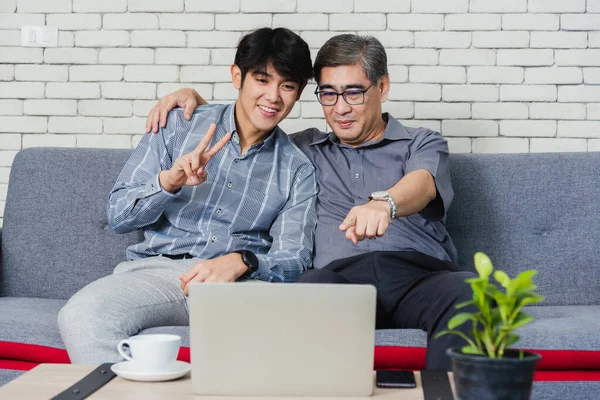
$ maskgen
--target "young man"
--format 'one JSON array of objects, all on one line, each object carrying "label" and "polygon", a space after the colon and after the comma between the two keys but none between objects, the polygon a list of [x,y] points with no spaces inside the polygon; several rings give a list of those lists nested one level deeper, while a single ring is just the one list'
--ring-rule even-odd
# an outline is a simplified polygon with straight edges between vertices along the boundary
[{"label": "young man", "polygon": [[145,240],[127,249],[128,262],[119,264],[112,275],[92,283],[73,296],[60,312],[59,327],[71,360],[76,363],[118,362],[116,347],[119,341],[150,327],[188,324],[187,292],[191,282],[230,282],[247,279],[257,279],[269,282],[293,282],[311,265],[315,226],[317,185],[313,165],[277,125],[290,112],[312,74],[309,48],[301,38],[289,30],[264,28],[245,36],[240,42],[231,71],[233,84],[240,91],[235,104],[210,106],[197,109],[186,119],[181,108],[169,113],[169,123],[157,134],[144,137],[121,172],[109,196],[108,215],[110,227],[121,233],[144,228]]},{"label": "young man", "polygon": [[[390,86],[385,49],[376,38],[346,34],[333,37],[318,52],[313,71],[318,85],[316,94],[332,133],[327,133],[311,128],[293,135],[293,139],[311,160],[316,168],[319,186],[314,268],[301,276],[298,282],[356,283],[373,284],[378,292],[377,328],[413,328],[426,330],[428,334],[427,367],[431,369],[450,369],[450,359],[444,354],[447,347],[463,346],[463,340],[450,334],[435,340],[435,333],[446,328],[449,319],[455,312],[454,305],[471,298],[470,288],[464,281],[475,274],[458,271],[456,251],[444,224],[445,216],[453,197],[448,165],[448,145],[439,133],[423,128],[407,128],[387,113],[383,114],[381,105],[387,98]],[[162,100],[148,117],[147,130],[155,129],[170,104],[189,102],[194,108],[198,94],[183,91]],[[460,326],[464,333],[468,333],[468,327]]]}]

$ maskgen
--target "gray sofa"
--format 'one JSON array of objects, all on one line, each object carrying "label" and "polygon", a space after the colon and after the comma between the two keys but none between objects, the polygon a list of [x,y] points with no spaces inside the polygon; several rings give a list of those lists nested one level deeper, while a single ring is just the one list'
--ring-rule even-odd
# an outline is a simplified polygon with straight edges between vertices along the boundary
[{"label": "gray sofa", "polygon": [[[542,350],[543,357],[538,378],[552,382],[535,382],[534,399],[594,398],[600,390],[600,258],[600,153],[559,153],[555,154],[482,155],[451,155],[451,166],[455,198],[447,220],[447,226],[458,249],[462,268],[473,271],[472,258],[475,251],[487,252],[497,267],[512,275],[526,269],[537,268],[539,292],[547,298],[543,304],[527,310],[536,317],[535,322],[521,330],[520,348]],[[55,321],[59,310],[69,297],[89,282],[111,273],[115,265],[123,260],[125,247],[142,239],[141,231],[119,236],[106,225],[106,196],[131,150],[32,148],[19,152],[12,167],[1,234],[0,275],[0,369],[0,386],[17,376],[30,363],[68,361]],[[422,356],[426,337],[424,332],[413,330],[386,330],[377,332],[376,367],[418,368],[422,361],[410,361]],[[183,346],[188,346],[188,327],[160,327],[148,331],[169,331],[179,333],[183,338]]]}]

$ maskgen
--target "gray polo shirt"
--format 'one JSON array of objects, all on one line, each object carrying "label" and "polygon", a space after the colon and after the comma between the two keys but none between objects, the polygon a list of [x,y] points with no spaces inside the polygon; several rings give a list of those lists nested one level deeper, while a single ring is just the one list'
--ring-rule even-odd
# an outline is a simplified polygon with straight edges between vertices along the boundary
[{"label": "gray polo shirt", "polygon": [[[333,133],[328,134],[313,128],[292,135],[294,141],[311,160],[316,169],[319,187],[314,259],[314,268],[322,268],[332,261],[374,251],[417,251],[440,259],[456,262],[457,258],[456,250],[444,224],[445,216],[453,197],[448,164],[448,148],[446,140],[437,132],[424,128],[407,128],[386,112],[381,117],[388,122],[382,140],[368,142],[356,147],[341,144]],[[434,176],[438,196],[421,212],[407,217],[395,218],[383,237],[372,240],[363,240],[356,245],[345,238],[345,233],[339,230],[339,226],[352,207],[366,203],[371,192],[392,188],[405,174],[423,168]]]}]

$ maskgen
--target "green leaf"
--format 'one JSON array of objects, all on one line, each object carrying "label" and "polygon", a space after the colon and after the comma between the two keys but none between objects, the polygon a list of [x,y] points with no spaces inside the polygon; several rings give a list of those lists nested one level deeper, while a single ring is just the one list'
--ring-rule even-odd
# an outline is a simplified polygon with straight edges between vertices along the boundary
[{"label": "green leaf", "polygon": [[487,255],[481,252],[476,252],[474,256],[474,261],[475,267],[477,271],[482,278],[488,279],[491,274],[493,270],[493,266],[491,261]]},{"label": "green leaf", "polygon": [[501,284],[504,288],[507,288],[510,282],[511,281],[509,277],[505,272],[501,271],[495,271],[494,276],[497,282]]},{"label": "green leaf", "polygon": [[459,313],[454,316],[449,320],[448,324],[448,328],[451,330],[455,329],[456,327],[461,325],[465,322],[473,319],[473,314],[471,313]]},{"label": "green leaf", "polygon": [[473,300],[469,300],[469,301],[462,302],[456,305],[455,307],[456,309],[460,309],[474,304],[474,302]]},{"label": "green leaf", "polygon": [[483,351],[478,348],[473,346],[467,345],[468,346],[463,346],[461,349],[462,353],[466,354],[485,355]]},{"label": "green leaf", "polygon": [[533,321],[534,319],[533,317],[523,312],[519,312],[517,316],[514,320],[511,326],[513,330],[514,329],[517,329]]},{"label": "green leaf", "polygon": [[520,340],[520,336],[517,334],[510,333],[508,337],[505,344],[505,348],[509,348],[511,346],[519,340]]}]

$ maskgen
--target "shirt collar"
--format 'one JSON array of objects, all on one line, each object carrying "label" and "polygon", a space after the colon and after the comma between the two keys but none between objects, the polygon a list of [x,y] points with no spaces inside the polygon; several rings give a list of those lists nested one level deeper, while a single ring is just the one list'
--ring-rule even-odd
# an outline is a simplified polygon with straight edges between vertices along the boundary
[{"label": "shirt collar", "polygon": [[[239,145],[239,138],[235,121],[235,103],[231,103],[233,104],[228,105],[226,110],[223,115],[223,123],[226,129],[226,132],[231,132],[232,136],[231,140],[232,140]],[[275,139],[278,134],[283,131],[277,125],[262,143],[255,144],[252,148],[259,148],[263,147],[268,148],[273,148],[275,144]]]},{"label": "shirt collar", "polygon": [[[387,121],[387,125],[382,139],[394,140],[411,139],[411,137],[407,130],[401,123],[388,113],[383,113],[382,118]],[[321,144],[328,140],[335,144],[339,144],[339,140],[333,131],[328,134],[324,134],[309,144],[312,145],[316,145]],[[357,147],[369,146],[375,143],[369,143],[367,144],[363,144]]]}]

